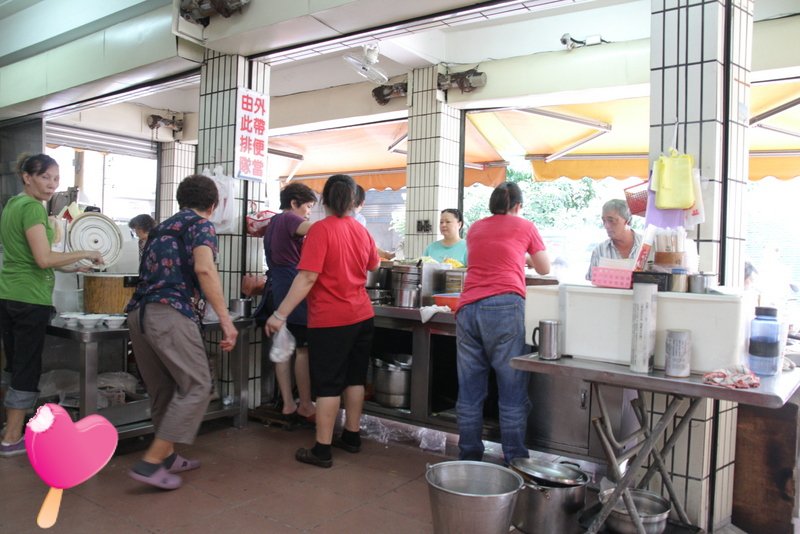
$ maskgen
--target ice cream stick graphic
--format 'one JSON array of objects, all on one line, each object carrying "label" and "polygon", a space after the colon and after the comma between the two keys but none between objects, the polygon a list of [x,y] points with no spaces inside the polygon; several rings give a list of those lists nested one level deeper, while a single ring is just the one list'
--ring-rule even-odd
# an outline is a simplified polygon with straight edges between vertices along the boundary
[{"label": "ice cream stick graphic", "polygon": [[40,477],[50,488],[37,517],[37,524],[42,528],[49,528],[55,524],[58,517],[63,490],[77,485],[91,478],[105,466],[115,451],[118,439],[117,431],[112,424],[102,416],[94,414],[73,423],[68,413],[59,405],[49,403],[40,407],[34,417],[28,422],[25,434],[26,448],[31,465]]},{"label": "ice cream stick graphic", "polygon": [[37,524],[39,527],[44,529],[52,527],[56,522],[58,517],[63,491],[63,489],[51,487],[42,503],[37,519]]}]

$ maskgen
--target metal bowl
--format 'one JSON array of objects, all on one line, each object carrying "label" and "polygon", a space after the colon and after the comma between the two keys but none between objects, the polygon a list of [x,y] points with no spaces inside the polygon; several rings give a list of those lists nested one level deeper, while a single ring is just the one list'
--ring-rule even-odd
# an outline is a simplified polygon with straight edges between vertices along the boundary
[{"label": "metal bowl", "polygon": [[[646,534],[662,534],[666,527],[667,521],[671,508],[671,504],[658,494],[645,490],[631,489],[630,493],[645,530]],[[636,527],[628,512],[623,500],[619,499],[606,521],[607,528],[612,532],[620,534],[637,534]],[[611,488],[600,492],[599,497],[600,502],[605,504],[611,496],[615,488]]]}]

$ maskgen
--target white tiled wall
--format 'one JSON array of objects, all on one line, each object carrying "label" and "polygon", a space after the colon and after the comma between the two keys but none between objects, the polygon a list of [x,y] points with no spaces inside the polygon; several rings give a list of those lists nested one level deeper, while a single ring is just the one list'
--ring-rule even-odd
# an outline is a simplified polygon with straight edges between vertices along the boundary
[{"label": "white tiled wall", "polygon": [[178,206],[175,196],[178,185],[183,178],[195,172],[196,146],[174,142],[159,143],[160,156],[159,191],[156,219],[159,223],[178,211]]},{"label": "white tiled wall", "polygon": [[[743,245],[744,186],[748,174],[747,141],[747,118],[742,112],[749,100],[749,79],[753,0],[651,0],[651,107],[650,160],[655,160],[660,152],[668,149],[677,129],[675,148],[693,155],[704,181],[702,194],[707,222],[689,231],[698,243],[701,270],[719,273],[723,254],[725,258],[724,280],[727,285],[740,285],[743,277]],[[719,403],[716,427],[713,419],[714,403],[706,400],[694,417],[687,435],[676,446],[668,461],[675,475],[676,490],[686,498],[685,503],[690,519],[703,528],[708,528],[725,522],[731,515],[736,426],[736,407],[730,403]],[[726,13],[732,12],[732,30],[729,36],[730,57],[726,58]],[[713,525],[708,525],[712,491],[714,495]],[[655,398],[653,404],[655,411],[663,410],[664,400]],[[730,104],[727,118],[723,106],[727,100]],[[716,465],[710,465],[716,453]]]},{"label": "white tiled wall", "polygon": [[[404,251],[406,257],[419,257],[427,245],[440,238],[437,230],[440,210],[458,207],[459,189],[459,157],[460,111],[446,105],[437,87],[438,67],[413,70],[410,101],[407,175],[406,228]],[[430,221],[431,232],[417,231],[417,221]]]}]

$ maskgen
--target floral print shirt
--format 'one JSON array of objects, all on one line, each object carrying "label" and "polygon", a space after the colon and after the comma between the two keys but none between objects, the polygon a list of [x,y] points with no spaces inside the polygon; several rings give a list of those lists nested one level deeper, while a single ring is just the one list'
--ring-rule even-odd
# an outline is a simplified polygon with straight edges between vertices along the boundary
[{"label": "floral print shirt", "polygon": [[[144,251],[140,266],[139,281],[133,296],[126,307],[126,313],[138,308],[141,304],[155,302],[170,305],[184,315],[199,323],[202,319],[196,309],[196,303],[201,299],[200,288],[194,275],[193,249],[202,246],[209,246],[216,258],[218,246],[214,225],[206,219],[187,209],[179,212],[157,226],[155,230],[155,237],[149,239]],[[180,246],[185,247],[181,253]]]}]

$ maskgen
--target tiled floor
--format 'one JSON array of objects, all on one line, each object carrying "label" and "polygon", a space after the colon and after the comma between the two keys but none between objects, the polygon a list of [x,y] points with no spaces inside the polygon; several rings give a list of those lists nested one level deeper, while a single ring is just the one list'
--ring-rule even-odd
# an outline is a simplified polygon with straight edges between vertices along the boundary
[{"label": "tiled floor", "polygon": [[[453,458],[448,444],[446,455],[425,452],[412,442],[383,444],[371,439],[364,439],[361,453],[354,455],[334,448],[334,467],[328,470],[298,463],[293,458],[296,447],[313,445],[313,431],[309,429],[287,431],[251,421],[245,429],[237,430],[219,422],[206,424],[194,445],[180,450],[202,461],[202,468],[184,474],[184,486],[171,493],[143,486],[127,477],[126,472],[147,444],[147,439],[129,440],[120,443],[116,454],[100,473],[85,483],[64,491],[58,523],[49,531],[56,533],[220,533],[344,533],[419,534],[433,532],[428,490],[424,475],[427,464]],[[0,460],[0,533],[37,533],[36,516],[48,489],[30,467],[27,455]]]}]

